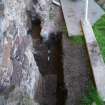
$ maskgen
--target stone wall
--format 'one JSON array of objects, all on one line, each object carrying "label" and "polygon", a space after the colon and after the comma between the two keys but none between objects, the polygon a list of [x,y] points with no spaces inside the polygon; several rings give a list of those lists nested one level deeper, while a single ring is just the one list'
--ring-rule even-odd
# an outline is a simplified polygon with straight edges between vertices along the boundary
[{"label": "stone wall", "polygon": [[34,100],[34,96],[36,95],[38,89],[39,83],[42,83],[42,78],[35,60],[33,54],[33,45],[31,35],[31,34],[27,32],[30,30],[31,26],[31,20],[29,15],[27,12],[30,8],[32,4],[32,1],[30,0],[3,0],[3,4],[1,4],[2,9],[1,10],[3,14],[0,17],[1,20],[0,25],[1,25],[0,32],[0,56],[0,105],[38,105],[38,103]]}]

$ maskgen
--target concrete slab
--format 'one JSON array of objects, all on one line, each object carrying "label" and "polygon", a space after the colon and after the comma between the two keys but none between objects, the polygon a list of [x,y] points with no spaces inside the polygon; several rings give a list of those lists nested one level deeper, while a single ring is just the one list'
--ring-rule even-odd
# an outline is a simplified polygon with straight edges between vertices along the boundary
[{"label": "concrete slab", "polygon": [[[85,0],[75,0],[77,1],[71,0],[60,0],[61,2],[63,12],[64,16],[68,31],[69,36],[73,36],[80,35],[82,34],[80,25],[80,21],[84,16],[85,8],[84,10],[85,6]],[[92,24],[94,24],[104,13],[105,15],[105,13],[97,4],[94,0],[89,0],[89,19]]]},{"label": "concrete slab", "polygon": [[82,26],[86,42],[87,50],[89,55],[91,67],[92,67],[94,79],[95,79],[96,86],[99,93],[103,100],[105,101],[105,64],[104,62],[101,54],[100,49],[96,40],[94,33],[92,29],[92,27],[90,23],[90,22],[83,21],[82,24]]}]

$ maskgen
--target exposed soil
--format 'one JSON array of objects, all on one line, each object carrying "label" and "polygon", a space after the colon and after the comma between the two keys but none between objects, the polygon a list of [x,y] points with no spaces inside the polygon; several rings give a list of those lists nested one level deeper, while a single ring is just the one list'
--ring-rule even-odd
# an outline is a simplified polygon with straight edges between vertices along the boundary
[{"label": "exposed soil", "polygon": [[63,64],[64,66],[64,79],[66,86],[68,95],[67,96],[66,104],[64,105],[81,105],[81,99],[85,96],[88,89],[88,88],[90,81],[90,75],[89,70],[90,70],[88,57],[87,52],[85,46],[86,45],[79,45],[75,44],[77,45],[72,44],[64,35],[63,40],[63,46],[64,58],[63,56],[64,60]]}]

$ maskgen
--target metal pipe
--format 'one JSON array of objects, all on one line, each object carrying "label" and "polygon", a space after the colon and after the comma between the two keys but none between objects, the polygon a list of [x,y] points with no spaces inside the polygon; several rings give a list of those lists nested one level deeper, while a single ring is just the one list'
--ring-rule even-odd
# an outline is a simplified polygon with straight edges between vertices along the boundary
[{"label": "metal pipe", "polygon": [[53,0],[52,3],[60,7],[61,7],[61,6],[60,2],[59,2],[55,0]]},{"label": "metal pipe", "polygon": [[84,0],[86,1],[85,4],[85,21],[89,20],[88,19],[88,10],[89,4],[88,0]]}]

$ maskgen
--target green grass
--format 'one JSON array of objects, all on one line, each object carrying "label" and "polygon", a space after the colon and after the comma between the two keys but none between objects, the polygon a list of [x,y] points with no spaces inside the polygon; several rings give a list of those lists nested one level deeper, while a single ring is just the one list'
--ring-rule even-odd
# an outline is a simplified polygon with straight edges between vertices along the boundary
[{"label": "green grass", "polygon": [[[97,21],[93,27],[94,32],[96,36],[96,38],[100,48],[102,56],[103,56],[103,58],[105,63],[105,15],[103,16]],[[79,36],[69,37],[68,37],[71,43],[73,44],[80,45],[84,45],[85,44],[85,40],[84,36],[78,35]],[[68,35],[67,30],[67,29],[65,25],[64,24],[63,31],[65,34],[66,35],[68,36],[67,33]]]},{"label": "green grass", "polygon": [[62,31],[63,29],[63,32],[67,37],[72,44],[75,45],[84,45],[85,43],[85,39],[83,35],[78,35],[70,37],[68,37],[68,34],[66,26],[64,24]]},{"label": "green grass", "polygon": [[105,104],[102,100],[98,93],[97,94],[97,90],[93,87],[91,87],[88,92],[87,96],[84,97],[82,101],[81,105],[92,105],[94,103],[97,105],[105,105]]},{"label": "green grass", "polygon": [[96,36],[96,38],[100,48],[102,56],[103,56],[104,61],[105,63],[105,15],[103,16],[97,21],[93,27],[94,32]]},{"label": "green grass", "polygon": [[72,44],[81,45],[85,45],[85,41],[84,36],[80,35],[72,37],[69,38],[69,39]]}]

